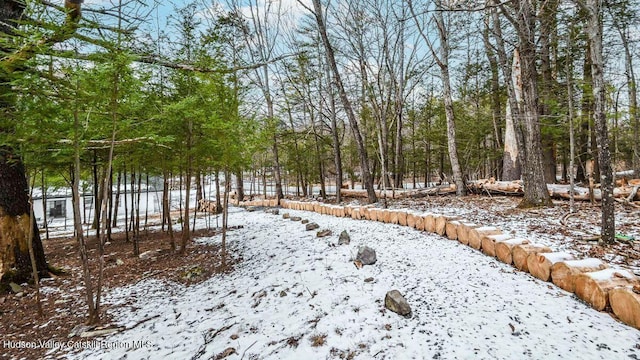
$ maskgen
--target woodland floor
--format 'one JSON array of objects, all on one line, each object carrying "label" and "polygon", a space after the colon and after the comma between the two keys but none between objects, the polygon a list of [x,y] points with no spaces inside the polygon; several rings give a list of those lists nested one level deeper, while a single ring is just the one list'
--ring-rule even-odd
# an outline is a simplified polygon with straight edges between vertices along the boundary
[{"label": "woodland floor", "polygon": [[[567,218],[568,202],[556,200],[554,208],[521,210],[516,208],[519,198],[494,196],[471,196],[461,199],[451,196],[393,201],[387,205],[391,208],[403,208],[458,216],[482,225],[494,225],[519,237],[529,238],[534,242],[548,245],[557,250],[569,251],[581,257],[597,257],[631,270],[640,276],[640,242],[624,241],[608,246],[602,246],[588,239],[599,232],[599,207],[586,203],[577,203],[577,213]],[[76,325],[82,324],[86,316],[86,309],[80,263],[75,239],[66,237],[43,241],[48,261],[53,266],[67,270],[69,274],[42,280],[42,302],[45,315],[43,319],[38,318],[34,301],[35,293],[33,286],[23,284],[24,295],[19,297],[14,294],[0,294],[0,341],[23,341],[54,340],[67,343],[69,334]],[[135,284],[146,279],[160,279],[190,285],[202,282],[217,274],[234,271],[234,265],[242,262],[241,254],[231,253],[227,266],[222,266],[219,245],[194,242],[187,246],[186,256],[171,254],[168,236],[158,231],[142,232],[140,243],[140,252],[161,249],[155,258],[143,260],[133,256],[132,243],[127,242],[123,233],[115,233],[107,249],[104,288],[105,293],[112,289]],[[617,231],[622,234],[633,236],[640,241],[640,210],[617,203],[616,213]],[[43,358],[48,349],[4,348],[0,353],[0,359],[30,359]],[[211,237],[216,235],[215,230],[197,230],[193,237]],[[91,255],[97,254],[95,238],[89,237]],[[101,326],[109,328],[113,320],[104,314]],[[92,263],[92,273],[97,271],[97,261]],[[179,243],[180,233],[176,233],[175,238]],[[107,304],[103,310],[108,310],[111,305]]]}]

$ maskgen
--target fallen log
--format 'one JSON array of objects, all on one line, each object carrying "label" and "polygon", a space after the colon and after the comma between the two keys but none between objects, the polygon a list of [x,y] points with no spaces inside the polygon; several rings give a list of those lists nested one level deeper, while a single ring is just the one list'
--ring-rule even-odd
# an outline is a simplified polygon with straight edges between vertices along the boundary
[{"label": "fallen log", "polygon": [[449,221],[453,221],[459,219],[457,216],[451,216],[441,215],[435,219],[435,230],[434,232],[442,236],[445,234],[446,225]]},{"label": "fallen log", "polygon": [[485,227],[480,227],[469,230],[469,246],[477,250],[480,250],[482,245],[482,240],[485,236],[502,234],[502,231],[496,227],[490,226],[483,226]]},{"label": "fallen log", "polygon": [[407,217],[408,215],[406,211],[402,210],[398,210],[398,224],[402,226],[407,226]]},{"label": "fallen log", "polygon": [[609,304],[609,291],[620,286],[637,285],[639,280],[629,271],[611,268],[599,271],[579,274],[575,276],[575,294],[581,299],[589,304],[595,309],[601,311],[605,309]]},{"label": "fallen log", "polygon": [[499,260],[507,264],[513,264],[513,258],[512,253],[515,246],[526,244],[530,244],[528,240],[519,238],[514,238],[516,239],[507,240],[503,242],[497,243],[495,244],[495,248],[496,256]]},{"label": "fallen log", "polygon": [[410,211],[408,212],[407,213],[407,226],[415,229],[416,227],[416,223],[418,218],[418,214]]},{"label": "fallen log", "polygon": [[551,278],[553,283],[557,286],[569,292],[575,292],[575,276],[582,273],[589,272],[594,272],[608,268],[608,265],[599,259],[593,258],[587,258],[589,259],[575,260],[561,261],[554,264],[551,269]]},{"label": "fallen log", "polygon": [[521,244],[513,247],[512,252],[513,263],[515,267],[519,270],[527,272],[529,271],[527,262],[527,258],[532,254],[542,253],[546,253],[551,252],[550,248],[546,246],[537,244]]},{"label": "fallen log", "polygon": [[496,253],[495,249],[496,243],[505,241],[513,239],[511,235],[507,234],[500,234],[496,235],[490,235],[483,238],[482,243],[482,252],[489,256],[496,257]]},{"label": "fallen log", "polygon": [[436,219],[439,215],[434,214],[430,213],[428,213],[423,216],[424,220],[424,226],[423,230],[427,232],[434,233],[436,228]]},{"label": "fallen log", "polygon": [[398,224],[399,220],[399,215],[397,210],[390,210],[390,218],[389,223],[394,224]]},{"label": "fallen log", "polygon": [[463,244],[468,245],[469,243],[470,231],[476,228],[480,227],[481,226],[474,223],[468,222],[461,222],[457,230],[457,237],[459,242]]},{"label": "fallen log", "polygon": [[640,286],[625,286],[614,288],[609,291],[609,300],[613,313],[623,322],[640,330]]},{"label": "fallen log", "polygon": [[454,221],[456,220],[448,222],[447,221],[445,228],[445,235],[448,239],[453,240],[457,240],[458,237],[457,232],[458,226],[462,223],[459,221]]},{"label": "fallen log", "polygon": [[575,260],[574,256],[565,252],[550,252],[548,253],[533,253],[528,256],[527,261],[527,266],[530,274],[539,279],[545,281],[551,281],[551,269],[554,264],[562,261]]}]

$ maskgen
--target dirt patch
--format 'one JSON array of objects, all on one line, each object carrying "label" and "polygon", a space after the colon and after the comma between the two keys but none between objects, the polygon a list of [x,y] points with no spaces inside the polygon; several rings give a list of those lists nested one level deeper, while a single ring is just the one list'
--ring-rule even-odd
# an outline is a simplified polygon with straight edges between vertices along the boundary
[{"label": "dirt patch", "polygon": [[[0,330],[2,345],[0,359],[25,358],[29,359],[44,358],[52,344],[62,344],[79,338],[70,339],[68,336],[74,327],[83,324],[87,317],[86,295],[77,243],[74,238],[58,238],[42,242],[49,264],[64,270],[66,274],[41,280],[41,294],[44,317],[39,319],[35,299],[35,289],[33,285],[22,284],[22,296],[11,293],[0,294]],[[226,261],[223,266],[220,246],[216,245],[205,245],[192,242],[188,244],[184,255],[172,252],[168,234],[160,231],[142,232],[139,243],[140,253],[148,252],[144,259],[133,255],[133,243],[127,240],[124,233],[114,233],[111,240],[105,247],[105,264],[103,286],[103,295],[110,289],[136,283],[147,278],[163,279],[189,285],[201,282],[216,274],[232,271],[235,264],[242,260],[239,255],[228,253]],[[94,277],[94,287],[98,269],[96,237],[89,237],[88,242],[91,272]],[[109,306],[104,305],[101,312],[102,318],[98,328],[107,328],[112,325],[107,313]],[[204,229],[193,232],[193,238],[215,236],[220,232],[214,229]],[[181,233],[174,233],[176,242],[180,244]]]}]

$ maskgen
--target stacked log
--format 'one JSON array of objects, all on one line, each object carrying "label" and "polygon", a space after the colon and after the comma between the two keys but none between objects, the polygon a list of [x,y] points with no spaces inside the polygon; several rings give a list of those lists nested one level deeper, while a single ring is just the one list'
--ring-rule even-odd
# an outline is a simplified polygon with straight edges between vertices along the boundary
[{"label": "stacked log", "polygon": [[435,228],[433,232],[437,233],[437,234],[442,236],[445,234],[446,226],[447,222],[459,219],[458,217],[454,216],[450,216],[440,215],[442,216],[438,216],[435,220]]},{"label": "stacked log", "polygon": [[416,229],[420,231],[425,231],[425,220],[427,215],[428,217],[428,214],[421,214],[423,215],[418,215],[416,218]]},{"label": "stacked log", "polygon": [[407,220],[408,214],[407,212],[402,210],[398,210],[398,224],[401,226],[407,226]]},{"label": "stacked log", "polygon": [[497,235],[490,235],[483,238],[482,243],[482,251],[487,255],[492,257],[496,257],[496,253],[495,248],[496,243],[506,241],[512,239],[511,235],[507,234],[499,234]]},{"label": "stacked log", "polygon": [[398,220],[399,216],[398,215],[398,211],[396,210],[390,210],[390,218],[389,223],[394,224],[398,224]]},{"label": "stacked log", "polygon": [[594,272],[608,268],[608,265],[599,259],[591,258],[586,258],[588,259],[562,261],[555,263],[551,269],[551,278],[553,283],[557,286],[569,292],[575,292],[575,276],[582,273],[589,272]]},{"label": "stacked log", "polygon": [[640,286],[636,285],[634,286],[624,286],[615,288],[609,291],[609,300],[613,313],[623,322],[640,330]]},{"label": "stacked log", "polygon": [[605,309],[609,304],[609,291],[620,286],[633,286],[638,284],[638,279],[629,271],[617,269],[609,268],[599,271],[579,274],[575,276],[575,294],[581,299],[588,303],[596,310],[601,311]]},{"label": "stacked log", "polygon": [[434,233],[436,228],[436,218],[440,216],[432,213],[427,213],[423,215],[424,222],[424,226],[423,230],[427,232]]},{"label": "stacked log", "polygon": [[491,226],[481,227],[475,228],[469,231],[469,246],[477,250],[480,250],[482,245],[482,240],[485,236],[502,234],[501,230],[495,227]]},{"label": "stacked log", "polygon": [[463,244],[468,245],[469,243],[470,231],[476,228],[477,228],[481,226],[474,223],[468,222],[461,222],[459,228],[458,226],[457,233],[458,241]]},{"label": "stacked log", "polygon": [[512,255],[513,263],[517,269],[527,272],[529,271],[527,261],[529,255],[533,254],[542,253],[546,253],[551,252],[550,248],[542,245],[534,244],[521,244],[513,247],[512,251]]},{"label": "stacked log", "polygon": [[548,253],[531,253],[527,259],[527,265],[529,273],[540,280],[546,281],[550,281],[551,279],[552,266],[557,263],[576,259],[574,256],[565,252],[552,252]]},{"label": "stacked log", "polygon": [[407,226],[415,229],[418,216],[419,215],[411,211],[408,211],[407,214]]},{"label": "stacked log", "polygon": [[454,221],[456,220],[448,222],[447,223],[445,227],[445,234],[448,239],[453,240],[457,240],[458,238],[457,232],[458,226],[462,223],[459,221]]}]

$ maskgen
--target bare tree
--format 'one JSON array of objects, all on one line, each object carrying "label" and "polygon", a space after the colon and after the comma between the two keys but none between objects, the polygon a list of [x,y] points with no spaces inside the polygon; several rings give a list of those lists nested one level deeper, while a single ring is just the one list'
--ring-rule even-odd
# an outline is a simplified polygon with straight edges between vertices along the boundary
[{"label": "bare tree", "polygon": [[451,90],[449,68],[449,59],[450,47],[448,39],[449,35],[445,21],[441,2],[435,3],[438,10],[433,17],[436,25],[439,37],[439,47],[440,55],[437,54],[430,38],[427,36],[426,31],[419,21],[411,1],[409,1],[409,8],[421,35],[424,40],[428,45],[441,73],[441,79],[443,86],[443,93],[445,112],[447,127],[447,144],[450,162],[452,167],[453,179],[456,185],[456,195],[461,196],[466,195],[466,188],[463,177],[462,171],[458,157],[458,153],[456,139],[456,131],[455,118]]},{"label": "bare tree", "polygon": [[327,61],[332,71],[334,78],[341,100],[344,109],[347,115],[358,149],[363,183],[366,188],[369,202],[373,203],[377,201],[377,197],[373,185],[373,179],[369,167],[369,161],[367,152],[351,102],[346,92],[337,64],[333,48],[329,40],[321,7],[320,0],[313,0],[313,10],[300,3],[314,15],[318,28],[326,53]]}]

